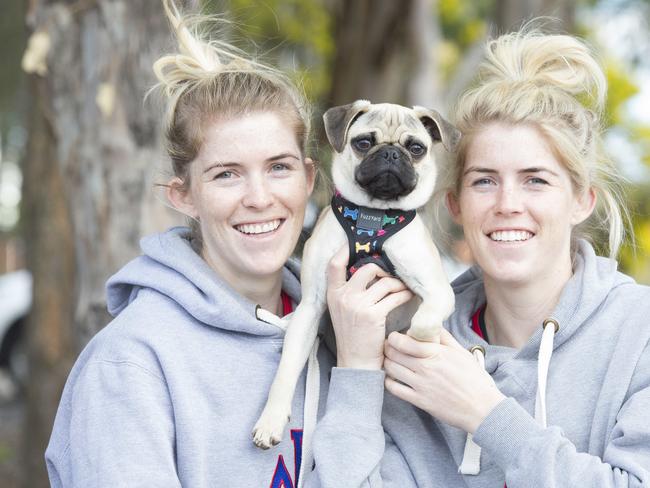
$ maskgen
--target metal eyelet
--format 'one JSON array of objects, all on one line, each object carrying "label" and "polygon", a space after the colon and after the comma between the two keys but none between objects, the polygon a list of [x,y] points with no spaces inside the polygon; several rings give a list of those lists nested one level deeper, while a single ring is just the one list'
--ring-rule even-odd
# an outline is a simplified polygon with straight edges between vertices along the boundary
[{"label": "metal eyelet", "polygon": [[555,332],[556,334],[558,332],[560,328],[559,324],[556,320],[552,318],[547,318],[549,319],[544,320],[543,324],[542,329],[546,329],[545,328],[548,323],[552,323],[554,324]]},{"label": "metal eyelet", "polygon": [[485,358],[486,353],[485,349],[483,346],[479,345],[473,345],[469,350],[469,352],[473,354],[476,350],[480,351]]}]

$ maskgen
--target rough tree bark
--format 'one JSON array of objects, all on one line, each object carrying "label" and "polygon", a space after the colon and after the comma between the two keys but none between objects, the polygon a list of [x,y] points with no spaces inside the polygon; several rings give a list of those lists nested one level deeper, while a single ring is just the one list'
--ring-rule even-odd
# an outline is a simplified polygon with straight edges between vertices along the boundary
[{"label": "rough tree bark", "polygon": [[438,91],[434,53],[439,36],[435,11],[436,0],[406,0],[398,2],[390,0],[360,0],[352,2],[341,0],[329,1],[334,27],[334,40],[336,51],[332,67],[332,83],[326,106],[345,104],[363,98],[376,102],[435,104]]},{"label": "rough tree bark", "polygon": [[34,274],[34,303],[28,329],[29,354],[31,370],[27,398],[25,466],[25,487],[48,486],[43,458],[61,391],[70,367],[81,348],[109,319],[105,306],[104,285],[107,278],[129,259],[138,253],[138,240],[143,235],[180,220],[155,199],[154,183],[166,180],[162,170],[167,159],[162,151],[159,108],[152,103],[143,103],[143,95],[153,83],[152,63],[171,42],[168,27],[159,0],[80,0],[76,1],[30,0],[27,22],[37,41],[28,47],[26,69],[32,72],[33,109],[27,155],[24,202],[28,264]]}]

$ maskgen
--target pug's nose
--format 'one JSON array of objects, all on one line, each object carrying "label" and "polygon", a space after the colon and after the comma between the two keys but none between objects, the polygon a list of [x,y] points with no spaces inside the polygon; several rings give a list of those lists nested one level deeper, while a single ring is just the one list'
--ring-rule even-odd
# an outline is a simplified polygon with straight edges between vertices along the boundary
[{"label": "pug's nose", "polygon": [[384,160],[390,164],[398,162],[400,158],[400,152],[396,147],[389,146],[382,150],[381,156]]}]

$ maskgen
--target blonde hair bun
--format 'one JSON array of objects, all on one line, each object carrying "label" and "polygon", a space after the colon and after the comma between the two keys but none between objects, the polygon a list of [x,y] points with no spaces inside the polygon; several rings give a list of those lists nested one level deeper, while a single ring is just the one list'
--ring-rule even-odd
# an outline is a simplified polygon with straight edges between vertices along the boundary
[{"label": "blonde hair bun", "polygon": [[485,52],[487,57],[480,67],[479,76],[484,87],[490,83],[530,84],[541,89],[554,89],[563,91],[574,96],[586,94],[593,100],[595,109],[601,111],[604,107],[607,88],[607,82],[602,70],[588,46],[583,41],[568,35],[546,35],[538,30],[525,30],[504,35],[488,42]]}]

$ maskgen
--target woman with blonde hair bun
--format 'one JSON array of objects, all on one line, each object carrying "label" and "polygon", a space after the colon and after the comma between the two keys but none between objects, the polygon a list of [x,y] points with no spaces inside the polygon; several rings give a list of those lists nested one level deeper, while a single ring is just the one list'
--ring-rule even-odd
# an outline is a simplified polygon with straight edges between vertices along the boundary
[{"label": "woman with blonde hair bun", "polygon": [[[650,290],[617,271],[616,256],[623,241],[627,212],[620,196],[620,179],[602,149],[600,118],[605,106],[606,78],[589,48],[575,37],[526,29],[488,41],[476,84],[460,97],[454,117],[463,137],[457,156],[442,172],[439,191],[455,221],[461,226],[476,264],[453,282],[457,308],[446,323],[440,343],[419,342],[404,334],[391,333],[381,351],[365,351],[359,343],[360,354],[384,354],[383,371],[351,370],[333,372],[325,414],[317,426],[314,442],[316,469],[324,486],[517,487],[650,487]],[[336,324],[337,342],[346,343],[363,334],[376,334],[376,326],[352,321]],[[337,290],[329,304],[333,317],[355,317],[358,307]],[[335,462],[331,454],[336,448],[344,462]],[[363,421],[356,411],[372,412]]]},{"label": "woman with blonde hair bun", "polygon": [[114,320],[91,340],[79,357],[66,383],[45,457],[52,487],[61,487],[295,487],[303,486],[311,469],[310,441],[332,358],[325,348],[315,345],[293,401],[291,420],[280,444],[266,451],[254,447],[252,429],[262,410],[280,358],[286,322],[281,320],[301,298],[297,267],[289,261],[302,229],[305,210],[316,177],[314,165],[306,155],[309,132],[309,106],[300,90],[279,71],[254,61],[217,38],[204,35],[217,20],[200,16],[183,17],[171,0],[162,1],[178,43],[178,52],[161,57],[153,67],[166,102],[166,142],[174,173],[166,188],[170,203],[189,218],[190,227],[177,227],[141,240],[142,255],[126,265],[107,282],[107,302]]}]

